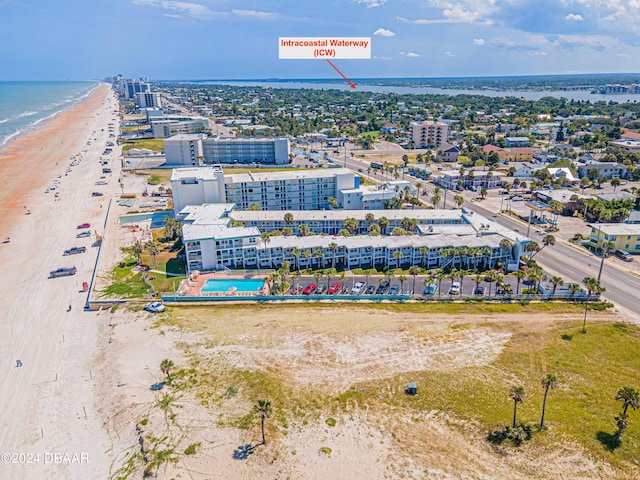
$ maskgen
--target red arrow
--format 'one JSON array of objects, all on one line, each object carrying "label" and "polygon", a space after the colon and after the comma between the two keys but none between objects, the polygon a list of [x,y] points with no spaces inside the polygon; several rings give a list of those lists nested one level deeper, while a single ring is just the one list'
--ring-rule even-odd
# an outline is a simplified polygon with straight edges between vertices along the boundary
[{"label": "red arrow", "polygon": [[356,89],[356,85],[347,78],[331,61],[327,59],[326,61],[335,69],[349,85],[352,89]]}]

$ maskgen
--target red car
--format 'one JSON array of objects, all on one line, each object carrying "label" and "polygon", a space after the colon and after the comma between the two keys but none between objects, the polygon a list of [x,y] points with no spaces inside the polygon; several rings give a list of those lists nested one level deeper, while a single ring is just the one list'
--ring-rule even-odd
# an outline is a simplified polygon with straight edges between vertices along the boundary
[{"label": "red car", "polygon": [[89,223],[84,223],[79,225],[75,228],[79,229],[83,229],[90,228],[91,226],[91,224]]},{"label": "red car", "polygon": [[302,288],[304,287],[299,287],[295,289],[291,289],[290,294],[291,295],[301,295],[304,289]]},{"label": "red car", "polygon": [[340,283],[335,283],[331,284],[328,290],[328,294],[335,294],[340,291],[341,285]]},{"label": "red car", "polygon": [[313,283],[309,283],[305,289],[304,287],[303,294],[308,295],[312,294],[317,288],[317,285]]}]

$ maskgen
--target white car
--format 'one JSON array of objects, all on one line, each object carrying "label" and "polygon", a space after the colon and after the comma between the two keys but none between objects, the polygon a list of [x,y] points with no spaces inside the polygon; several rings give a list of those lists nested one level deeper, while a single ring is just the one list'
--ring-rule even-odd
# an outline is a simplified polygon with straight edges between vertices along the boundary
[{"label": "white car", "polygon": [[461,286],[460,282],[453,282],[449,291],[449,295],[460,295],[461,290]]},{"label": "white car", "polygon": [[353,295],[357,295],[360,294],[365,285],[364,282],[363,282],[360,281],[356,283],[351,290],[351,294]]},{"label": "white car", "polygon": [[152,302],[145,304],[144,309],[149,312],[154,313],[159,313],[164,312],[166,308],[165,307],[161,302]]}]

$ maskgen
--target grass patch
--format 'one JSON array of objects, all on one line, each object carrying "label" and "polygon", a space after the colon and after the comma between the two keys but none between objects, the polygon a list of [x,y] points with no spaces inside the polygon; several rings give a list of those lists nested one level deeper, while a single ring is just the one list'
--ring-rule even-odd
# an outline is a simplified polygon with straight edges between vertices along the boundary
[{"label": "grass patch", "polygon": [[122,144],[123,151],[128,151],[132,149],[146,149],[151,150],[155,152],[160,152],[164,151],[164,139],[130,139],[129,140],[125,140]]},{"label": "grass patch", "polygon": [[334,426],[338,423],[337,422],[334,418],[330,417],[325,420],[325,424],[326,424],[330,427],[336,427]]},{"label": "grass patch", "polygon": [[[169,184],[172,172],[172,169],[156,169],[152,170],[137,170],[136,173],[138,175],[147,175],[150,177],[147,183],[152,185],[163,184]],[[152,181],[158,183],[151,183]]]},{"label": "grass patch", "polygon": [[319,450],[320,453],[329,457],[331,456],[332,450],[330,447],[321,447]]}]

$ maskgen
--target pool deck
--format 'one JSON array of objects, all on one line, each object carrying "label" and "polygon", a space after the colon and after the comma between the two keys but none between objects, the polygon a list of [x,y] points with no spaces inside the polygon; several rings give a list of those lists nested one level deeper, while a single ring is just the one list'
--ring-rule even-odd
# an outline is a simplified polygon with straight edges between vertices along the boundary
[{"label": "pool deck", "polygon": [[[192,274],[187,280],[183,281],[178,295],[189,296],[257,296],[269,294],[269,288],[266,274],[248,274],[244,275],[232,274],[227,274],[223,272],[210,273],[194,275]],[[202,292],[202,288],[208,279],[232,280],[235,279],[261,279],[266,282],[259,292]]]}]

